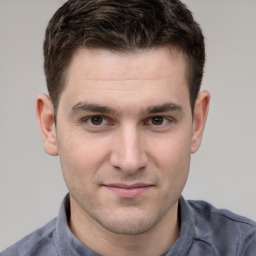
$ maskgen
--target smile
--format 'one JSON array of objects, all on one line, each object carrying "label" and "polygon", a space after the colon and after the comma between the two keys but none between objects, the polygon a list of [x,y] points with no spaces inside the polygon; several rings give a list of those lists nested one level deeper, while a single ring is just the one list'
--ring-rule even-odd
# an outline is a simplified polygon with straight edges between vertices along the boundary
[{"label": "smile", "polygon": [[145,193],[153,187],[153,185],[139,183],[137,184],[128,185],[126,184],[112,184],[104,185],[104,187],[108,189],[118,196],[124,198],[135,198]]}]

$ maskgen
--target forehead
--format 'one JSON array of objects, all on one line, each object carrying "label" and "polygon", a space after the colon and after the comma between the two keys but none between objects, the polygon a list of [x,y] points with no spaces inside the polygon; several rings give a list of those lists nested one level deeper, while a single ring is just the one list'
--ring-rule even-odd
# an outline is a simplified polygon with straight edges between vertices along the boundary
[{"label": "forehead", "polygon": [[78,49],[74,54],[67,72],[66,83],[65,88],[60,97],[60,106],[65,104],[67,110],[73,106],[82,102],[92,104],[98,104],[111,107],[115,109],[124,106],[126,111],[130,108],[135,109],[146,108],[152,105],[161,105],[167,103],[174,103],[178,105],[185,105],[189,106],[189,93],[186,76],[186,62],[183,54],[175,50],[171,50],[167,47],[161,47],[148,50],[124,53],[120,53],[97,49]]},{"label": "forehead", "polygon": [[93,80],[107,80],[116,81],[143,80],[156,80],[178,78],[185,80],[186,75],[186,61],[184,55],[179,51],[173,48],[167,47],[160,47],[147,50],[139,50],[131,52],[120,53],[107,50],[80,48],[74,53],[67,71],[66,84],[76,82],[80,79]]}]

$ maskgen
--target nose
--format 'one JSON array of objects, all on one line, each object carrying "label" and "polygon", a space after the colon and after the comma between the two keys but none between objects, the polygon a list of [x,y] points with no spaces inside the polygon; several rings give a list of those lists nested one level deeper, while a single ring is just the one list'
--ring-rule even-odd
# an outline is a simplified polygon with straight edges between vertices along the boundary
[{"label": "nose", "polygon": [[136,173],[136,172],[145,168],[148,162],[147,153],[146,155],[145,147],[142,136],[136,127],[130,127],[132,126],[120,129],[117,132],[113,141],[112,142],[112,149],[110,159],[111,165],[118,169],[122,170],[126,175],[132,175]]}]

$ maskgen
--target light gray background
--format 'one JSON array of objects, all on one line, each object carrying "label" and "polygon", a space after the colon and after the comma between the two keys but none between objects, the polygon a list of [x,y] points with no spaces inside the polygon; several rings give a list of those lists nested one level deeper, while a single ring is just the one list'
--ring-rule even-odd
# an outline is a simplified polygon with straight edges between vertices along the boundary
[{"label": "light gray background", "polygon": [[[212,96],[210,112],[203,142],[200,150],[192,158],[192,164],[189,180],[183,194],[187,199],[201,199],[209,201],[218,207],[228,208],[240,214],[256,219],[256,84],[256,0],[185,0],[205,32],[207,51],[207,62],[203,88],[209,90]],[[42,225],[57,215],[60,203],[67,191],[62,176],[58,158],[48,156],[44,152],[35,115],[35,103],[37,94],[46,90],[42,65],[42,43],[47,22],[56,10],[65,1],[55,0],[0,0],[0,251],[36,228]]]}]

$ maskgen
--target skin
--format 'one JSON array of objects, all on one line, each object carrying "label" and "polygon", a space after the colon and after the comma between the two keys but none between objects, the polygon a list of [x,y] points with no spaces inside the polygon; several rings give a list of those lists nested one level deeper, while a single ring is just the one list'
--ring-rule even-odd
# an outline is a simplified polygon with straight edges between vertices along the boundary
[{"label": "skin", "polygon": [[184,56],[178,51],[165,47],[130,53],[117,53],[101,50],[78,49],[75,53],[68,69],[65,89],[61,93],[57,115],[57,127],[53,119],[54,110],[48,95],[39,95],[37,102],[37,115],[46,152],[51,155],[59,155],[65,181],[70,192],[71,210],[70,228],[76,237],[90,248],[101,254],[108,255],[161,255],[170,249],[179,236],[178,209],[178,200],[185,185],[189,171],[191,154],[197,151],[200,145],[207,116],[210,96],[207,91],[200,92],[195,105],[193,118],[190,106],[188,84],[186,77],[186,64]]}]

